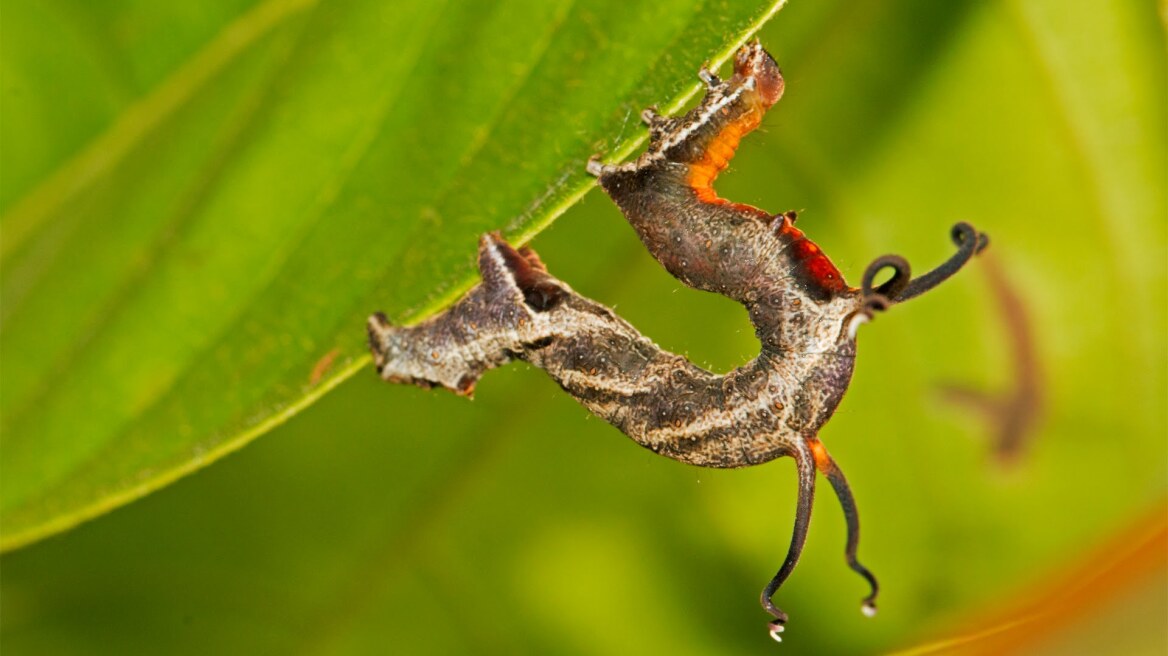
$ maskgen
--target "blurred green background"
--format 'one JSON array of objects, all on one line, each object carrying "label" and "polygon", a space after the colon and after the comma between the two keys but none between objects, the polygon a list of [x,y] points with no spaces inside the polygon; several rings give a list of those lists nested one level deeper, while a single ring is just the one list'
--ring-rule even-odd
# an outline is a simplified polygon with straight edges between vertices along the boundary
[{"label": "blurred green background", "polygon": [[[484,376],[473,401],[379,382],[370,366],[247,448],[150,496],[70,531],[2,556],[0,640],[8,653],[757,653],[818,654],[886,652],[993,629],[1011,617],[1027,620],[1006,642],[1024,653],[1163,653],[1168,634],[1168,577],[1162,548],[1124,551],[1145,535],[1161,536],[1168,517],[1168,291],[1167,116],[1164,18],[1151,2],[862,2],[793,0],[759,34],[787,75],[787,95],[743,146],[718,188],[723,196],[776,211],[799,209],[800,223],[854,283],[873,256],[897,251],[923,271],[949,255],[948,226],[965,219],[991,235],[993,254],[1023,303],[1035,341],[1043,403],[1026,451],[1008,468],[991,457],[993,427],[981,416],[943,401],[939,386],[956,383],[1003,394],[1014,384],[1009,335],[984,272],[974,265],[941,288],[864,326],[853,387],[821,437],[850,479],[865,527],[859,554],[884,586],[876,620],[857,612],[865,585],[843,564],[844,521],[823,485],[805,556],[776,601],[792,616],[781,648],[770,642],[756,596],[784,555],[794,513],[794,470],[786,460],[742,471],[704,471],[653,456],[584,411],[537,370],[515,364]],[[651,260],[608,198],[594,191],[533,240],[549,269],[584,294],[607,303],[658,343],[717,371],[752,358],[758,348],[743,310],[725,299],[685,289]],[[103,128],[72,123],[68,106],[29,107],[11,98],[12,62],[43,56],[44,75],[55,75],[50,28],[71,13],[57,7],[43,16],[45,32],[29,35],[4,26],[4,189],[25,190]],[[240,8],[141,11],[160,51],[183,25],[216,26]],[[54,126],[57,148],[11,152],[15,131],[32,124]],[[1105,576],[1084,596],[1071,593],[1090,571],[1114,562],[1139,576]],[[373,310],[418,308],[437,291],[422,288],[405,303],[387,291]],[[1036,599],[1062,599],[1039,617],[1008,614]],[[393,275],[399,266],[371,248],[361,264]],[[140,63],[142,80],[156,79],[151,55],[109,54]],[[360,321],[339,328],[345,350],[364,339]],[[391,173],[416,161],[412,151],[384,154]],[[324,351],[316,343],[297,356],[310,364]],[[563,10],[563,29],[572,33],[578,9]],[[493,170],[490,185],[508,185],[509,170]],[[473,239],[454,257],[468,266]],[[315,242],[323,258],[339,256],[327,243]],[[963,648],[999,651],[977,638]]]}]

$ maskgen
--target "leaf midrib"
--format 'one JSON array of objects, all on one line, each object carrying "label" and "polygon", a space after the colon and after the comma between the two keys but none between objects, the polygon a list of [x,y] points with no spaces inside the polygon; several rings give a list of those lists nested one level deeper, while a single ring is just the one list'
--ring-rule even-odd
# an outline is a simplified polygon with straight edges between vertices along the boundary
[{"label": "leaf midrib", "polygon": [[[0,546],[5,551],[34,540],[42,535],[71,526],[110,508],[149,492],[238,448],[263,432],[281,423],[324,393],[369,364],[369,354],[362,354],[332,375],[324,378],[317,388],[297,398],[252,427],[245,429],[226,439],[213,440],[214,445],[199,462],[185,461],[134,487],[99,498],[93,503],[70,515],[54,517],[49,523],[39,525],[16,535],[6,533]],[[596,184],[589,178],[581,178],[581,182],[569,187],[558,200],[541,212],[535,211],[536,217],[514,237],[522,243],[545,228]],[[330,203],[336,198],[335,193],[322,207],[321,213],[305,223],[298,237],[283,253],[278,264],[273,264],[261,289],[268,289],[286,260]],[[450,303],[474,281],[471,275],[460,284],[413,314],[419,318],[437,311]],[[609,160],[614,161],[625,158],[644,143],[648,133],[642,129],[612,149]],[[701,87],[695,82],[684,89],[667,107],[666,111],[675,112],[693,98]],[[758,17],[742,33],[752,34],[783,7],[785,0],[780,0]],[[154,395],[148,407],[153,407],[169,395],[188,373],[177,376]],[[712,59],[712,65],[718,66],[725,62],[747,37],[741,37]],[[239,321],[243,314],[243,309],[224,324],[230,326]],[[69,471],[75,471],[92,461],[93,457],[82,460]],[[106,443],[120,432],[115,428],[101,443]],[[476,146],[476,151],[489,142],[489,137]],[[353,167],[360,161],[362,155],[354,158]],[[351,167],[344,172],[346,176],[352,171]],[[373,124],[380,127],[381,120]]]}]

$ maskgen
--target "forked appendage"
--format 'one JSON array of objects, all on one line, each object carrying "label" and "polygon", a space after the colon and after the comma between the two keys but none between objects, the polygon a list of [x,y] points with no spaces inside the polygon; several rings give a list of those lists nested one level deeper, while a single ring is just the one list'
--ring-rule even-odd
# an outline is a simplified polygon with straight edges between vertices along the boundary
[{"label": "forked appendage", "polygon": [[775,618],[768,626],[772,637],[779,642],[788,616],[774,604],[772,598],[793,570],[799,558],[807,535],[813,503],[816,471],[822,472],[832,485],[843,511],[847,527],[847,540],[845,550],[845,557],[849,567],[861,575],[869,584],[871,593],[863,600],[861,608],[864,615],[871,617],[877,612],[875,602],[879,587],[874,575],[858,561],[859,523],[855,502],[845,477],[818,439],[812,438],[800,443],[793,455],[798,468],[799,490],[795,522],[791,543],[785,560],[779,570],[762,592],[760,603]]},{"label": "forked appendage", "polygon": [[[861,289],[870,311],[882,311],[892,305],[916,297],[933,288],[956,273],[975,255],[981,252],[988,244],[987,236],[978,232],[969,223],[961,222],[953,226],[950,236],[959,249],[950,259],[926,274],[915,279],[911,278],[911,267],[904,258],[896,255],[885,255],[874,260],[867,268],[863,276]],[[894,271],[891,278],[878,286],[874,286],[876,276],[885,268],[890,268]]]}]

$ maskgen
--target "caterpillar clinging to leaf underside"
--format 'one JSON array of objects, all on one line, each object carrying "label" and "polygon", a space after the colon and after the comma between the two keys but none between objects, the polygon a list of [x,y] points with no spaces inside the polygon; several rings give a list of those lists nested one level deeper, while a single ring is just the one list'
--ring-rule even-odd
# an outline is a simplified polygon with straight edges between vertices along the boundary
[{"label": "caterpillar clinging to leaf underside", "polygon": [[[776,640],[788,617],[771,600],[800,557],[809,524],[817,471],[827,478],[842,506],[848,529],[845,553],[848,564],[871,585],[862,609],[874,614],[877,580],[856,558],[859,526],[855,504],[845,477],[817,437],[849,386],[855,362],[857,328],[878,313],[931,289],[958,270],[987,244],[986,237],[963,222],[951,229],[958,253],[928,274],[912,280],[908,263],[898,256],[881,256],[868,267],[858,288],[849,286],[827,256],[795,226],[795,212],[776,214],[719,198],[711,185],[732,157],[741,138],[759,125],[764,114],[783,94],[784,82],[775,60],[755,41],[737,52],[733,76],[724,82],[703,68],[706,93],[699,105],[681,117],[664,117],[649,109],[641,115],[650,128],[650,147],[633,162],[608,166],[592,159],[586,168],[618,205],[651,254],[674,276],[691,287],[724,295],[745,305],[762,347],[758,357],[726,374],[718,376],[660,348],[608,308],[579,294],[550,274],[532,249],[515,249],[495,233],[480,238],[478,258],[482,281],[446,311],[412,327],[394,326],[379,312],[368,320],[369,341],[380,376],[389,381],[444,387],[469,396],[483,371],[519,358],[543,369],[584,406],[653,452],[697,466],[738,469],[790,455],[797,465],[799,493],[793,535],[786,558],[761,595],[762,605],[774,618],[769,627]],[[876,277],[883,269],[892,269],[892,277],[877,286]]]}]

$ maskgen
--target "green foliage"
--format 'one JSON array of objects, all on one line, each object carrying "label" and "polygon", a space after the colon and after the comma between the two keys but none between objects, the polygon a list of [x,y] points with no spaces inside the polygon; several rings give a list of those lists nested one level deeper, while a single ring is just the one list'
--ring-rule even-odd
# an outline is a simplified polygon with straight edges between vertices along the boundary
[{"label": "green foliage", "polygon": [[[6,31],[29,37],[49,26],[83,24],[88,39],[63,39],[56,50],[33,59],[22,44],[9,44],[13,82],[4,99],[12,108],[2,198],[9,199],[3,222],[3,420],[5,472],[0,488],[4,548],[20,545],[142,495],[248,442],[369,363],[361,330],[364,317],[381,306],[397,319],[416,319],[435,310],[472,282],[475,236],[496,228],[522,241],[547,224],[593,185],[581,165],[595,151],[631,150],[638,140],[636,107],[694,93],[693,69],[715,52],[723,59],[762,17],[760,7],[698,6],[689,1],[643,5],[528,1],[495,3],[372,2],[317,5],[303,0],[270,0],[219,15],[170,15],[156,7],[78,6],[59,17],[20,4],[6,10]],[[150,25],[166,17],[176,22],[203,21],[202,29],[189,28],[181,54],[175,39],[159,43]],[[35,114],[26,108],[69,99],[65,116]],[[157,56],[172,64],[138,83],[139,71]],[[63,70],[42,82],[39,65],[45,58]],[[71,131],[39,146],[57,123]]]},{"label": "green foliage", "polygon": [[[755,595],[783,557],[793,514],[795,480],[788,462],[734,472],[696,470],[644,452],[570,401],[538,371],[515,365],[486,375],[474,401],[377,382],[363,355],[363,317],[376,308],[402,321],[434,311],[469,283],[475,234],[500,227],[511,237],[530,237],[588,189],[581,164],[591,152],[627,152],[641,137],[636,110],[690,93],[700,61],[727,49],[764,10],[711,3],[346,3],[164,8],[154,3],[40,5],[3,1],[3,143],[0,341],[0,509],[5,545],[16,546],[144,493],[267,430],[353,373],[354,378],[247,450],[96,522],[5,556],[0,630],[5,648],[24,653],[231,652],[755,653],[771,649]],[[922,270],[949,254],[948,225],[964,218],[992,235],[994,253],[1026,304],[1042,367],[1044,413],[1028,453],[1008,473],[992,467],[982,418],[938,400],[937,385],[956,382],[996,391],[1010,387],[1009,341],[978,269],[862,328],[856,381],[822,438],[851,480],[865,528],[860,553],[884,584],[878,619],[859,616],[864,584],[842,564],[843,526],[831,495],[821,493],[806,556],[777,601],[791,614],[785,653],[873,652],[946,631],[974,610],[1024,593],[1163,499],[1168,485],[1168,317],[1164,29],[1146,3],[850,1],[793,2],[760,35],[787,73],[788,92],[718,186],[724,196],[774,210],[800,209],[800,223],[854,282],[873,255],[899,251]],[[751,357],[757,348],[741,307],[683,288],[651,260],[608,200],[593,193],[533,243],[556,276],[616,309],[661,344],[723,371]],[[1160,646],[1163,612],[1141,633]]]}]

